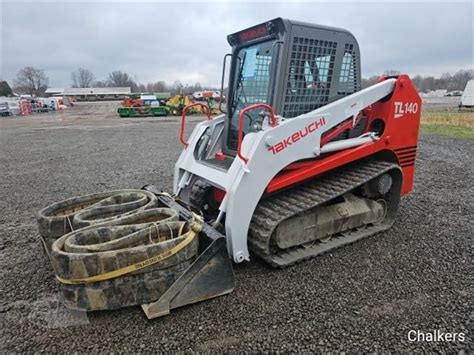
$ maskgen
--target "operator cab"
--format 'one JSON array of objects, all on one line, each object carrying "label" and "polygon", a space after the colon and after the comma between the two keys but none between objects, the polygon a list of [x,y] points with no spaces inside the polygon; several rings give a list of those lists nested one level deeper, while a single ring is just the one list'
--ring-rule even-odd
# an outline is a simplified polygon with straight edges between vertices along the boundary
[{"label": "operator cab", "polygon": [[[277,18],[230,35],[228,41],[232,48],[232,52],[224,57],[221,92],[224,86],[224,77],[227,57],[231,57],[228,83],[227,108],[223,124],[218,129],[210,130],[204,136],[195,152],[195,158],[202,164],[225,171],[231,166],[237,153],[239,126],[239,118],[241,110],[253,104],[262,103],[270,104],[276,114],[288,119],[307,113],[360,90],[360,63],[359,48],[356,40],[350,32],[340,29]],[[242,135],[260,130],[268,124],[268,112],[256,110],[246,112]]]},{"label": "operator cab", "polygon": [[[272,106],[275,113],[289,119],[316,109],[340,98],[360,90],[360,59],[357,41],[351,33],[342,29],[316,25],[279,18],[272,20],[230,35],[227,40],[232,47],[232,56],[228,87],[226,121],[225,119],[222,149],[225,155],[235,156],[237,147],[239,113],[242,109],[255,103],[266,103]],[[261,129],[265,115],[255,110],[249,112],[246,116],[243,134]]]}]

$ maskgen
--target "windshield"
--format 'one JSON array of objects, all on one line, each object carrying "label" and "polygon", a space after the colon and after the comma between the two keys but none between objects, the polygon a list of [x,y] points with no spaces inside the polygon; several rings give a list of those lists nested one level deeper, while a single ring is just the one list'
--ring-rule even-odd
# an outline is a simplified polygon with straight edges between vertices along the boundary
[{"label": "windshield", "polygon": [[[236,83],[234,88],[235,92],[232,98],[230,112],[232,116],[230,122],[228,132],[227,148],[231,150],[236,150],[237,146],[238,123],[240,110],[245,107],[256,103],[267,102],[269,94],[270,68],[272,57],[272,46],[275,41],[269,41],[243,48],[238,51],[235,69],[235,73]],[[257,111],[250,111],[246,117],[243,134],[257,130],[256,126],[259,116]]]}]

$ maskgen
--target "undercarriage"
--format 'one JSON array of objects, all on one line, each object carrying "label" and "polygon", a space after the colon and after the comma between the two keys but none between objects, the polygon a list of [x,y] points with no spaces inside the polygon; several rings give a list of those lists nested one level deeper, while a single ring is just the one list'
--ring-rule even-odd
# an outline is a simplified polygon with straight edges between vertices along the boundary
[{"label": "undercarriage", "polygon": [[[401,169],[395,164],[383,161],[367,160],[338,169],[299,186],[286,190],[264,199],[259,203],[251,221],[248,240],[250,249],[261,258],[275,267],[285,267],[358,240],[389,228],[393,223],[399,203],[401,180]],[[371,183],[387,180],[388,176],[391,180],[389,189],[366,193]]]}]

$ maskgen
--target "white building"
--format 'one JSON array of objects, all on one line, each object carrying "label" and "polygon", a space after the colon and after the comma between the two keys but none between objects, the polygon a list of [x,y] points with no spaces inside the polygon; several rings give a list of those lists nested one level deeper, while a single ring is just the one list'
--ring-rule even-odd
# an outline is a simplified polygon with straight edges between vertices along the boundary
[{"label": "white building", "polygon": [[131,93],[131,87],[104,87],[102,88],[50,88],[46,90],[46,94],[52,96],[61,96],[74,97],[78,101],[89,101],[112,100],[122,100],[125,96],[129,96]]}]

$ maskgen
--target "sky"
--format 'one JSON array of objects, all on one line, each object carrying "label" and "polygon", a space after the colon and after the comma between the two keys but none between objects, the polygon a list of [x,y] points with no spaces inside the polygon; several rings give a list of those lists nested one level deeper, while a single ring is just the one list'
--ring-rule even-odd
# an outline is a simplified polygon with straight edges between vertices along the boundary
[{"label": "sky", "polygon": [[86,1],[80,2],[0,0],[0,78],[12,83],[19,69],[25,66],[33,66],[43,69],[49,78],[49,87],[66,87],[71,85],[71,72],[79,67],[89,68],[98,80],[105,79],[110,71],[119,70],[130,73],[139,84],[163,80],[170,84],[177,80],[189,84],[200,83],[205,86],[220,87],[223,56],[230,51],[226,35],[276,17],[280,17],[348,29],[356,36],[360,47],[362,72],[363,77],[381,74],[385,69],[395,69],[410,75],[418,74],[439,76],[445,72],[453,73],[460,69],[473,69],[474,55],[473,35],[474,29],[474,2],[399,2],[395,3],[383,2],[205,2],[118,2]]}]

